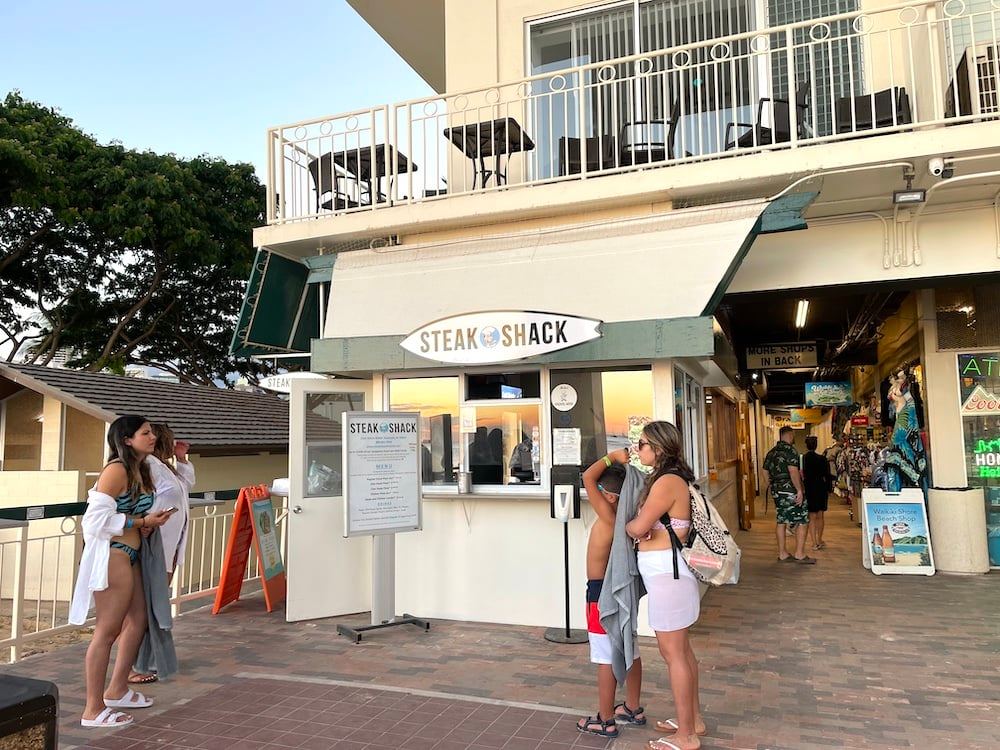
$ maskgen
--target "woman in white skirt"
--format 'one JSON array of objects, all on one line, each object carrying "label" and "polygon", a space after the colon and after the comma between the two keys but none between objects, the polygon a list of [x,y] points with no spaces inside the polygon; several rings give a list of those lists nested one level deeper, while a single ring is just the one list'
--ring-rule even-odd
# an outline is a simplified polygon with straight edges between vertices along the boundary
[{"label": "woman in white skirt", "polygon": [[646,425],[637,446],[641,462],[652,469],[641,494],[636,518],[627,524],[626,531],[638,544],[638,567],[648,594],[649,625],[656,635],[660,653],[667,665],[678,718],[657,722],[657,728],[671,735],[649,742],[650,750],[695,750],[700,747],[699,736],[705,734],[698,693],[698,664],[689,641],[688,628],[698,620],[700,609],[700,593],[698,584],[683,558],[674,548],[671,537],[682,543],[688,535],[691,525],[691,510],[688,483],[695,479],[684,457],[680,431],[670,422],[656,421]]}]

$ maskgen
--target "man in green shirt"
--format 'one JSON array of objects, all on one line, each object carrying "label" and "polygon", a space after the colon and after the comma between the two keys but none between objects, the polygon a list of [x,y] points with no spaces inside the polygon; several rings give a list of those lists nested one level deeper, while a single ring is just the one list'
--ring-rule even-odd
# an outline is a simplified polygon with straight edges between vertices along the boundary
[{"label": "man in green shirt", "polygon": [[[805,503],[801,476],[799,455],[793,446],[794,433],[792,428],[785,426],[779,432],[779,441],[766,455],[763,464],[765,487],[764,492],[770,486],[775,503],[777,524],[776,529],[779,561],[805,564],[815,564],[815,559],[808,557],[805,552],[808,522],[808,511]],[[789,555],[786,546],[786,526],[791,529],[795,536],[796,544],[794,555]]]}]

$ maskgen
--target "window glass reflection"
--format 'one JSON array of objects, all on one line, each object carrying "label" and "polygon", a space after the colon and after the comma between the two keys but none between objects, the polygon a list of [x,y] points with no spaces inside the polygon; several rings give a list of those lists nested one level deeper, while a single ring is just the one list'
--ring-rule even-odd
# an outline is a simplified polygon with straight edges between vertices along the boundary
[{"label": "window glass reflection", "polygon": [[459,457],[456,449],[458,445],[458,421],[459,380],[457,376],[442,377],[395,379],[389,382],[389,407],[391,411],[419,412],[422,418],[421,427],[422,480],[425,485],[435,484],[440,485],[456,483]]},{"label": "window glass reflection", "polygon": [[539,484],[541,476],[540,413],[541,407],[537,405],[505,405],[466,407],[475,410],[475,433],[465,435],[467,461],[473,484],[488,485]]},{"label": "window glass reflection", "polygon": [[305,398],[305,432],[306,456],[305,497],[342,497],[342,429],[344,412],[365,410],[364,394],[346,393],[306,393]]}]

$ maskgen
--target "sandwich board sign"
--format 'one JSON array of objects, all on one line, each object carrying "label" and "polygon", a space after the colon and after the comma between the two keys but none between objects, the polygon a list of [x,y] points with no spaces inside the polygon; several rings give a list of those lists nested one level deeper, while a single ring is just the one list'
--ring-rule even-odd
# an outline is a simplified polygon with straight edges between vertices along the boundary
[{"label": "sandwich board sign", "polygon": [[935,570],[925,503],[923,493],[919,488],[906,488],[897,493],[887,493],[877,488],[865,488],[862,492],[862,533],[863,564],[875,574],[899,574],[934,575]]},{"label": "sandwich board sign", "polygon": [[217,614],[227,605],[239,599],[250,552],[250,545],[254,542],[261,570],[261,584],[264,591],[267,611],[272,612],[286,597],[286,577],[276,533],[275,522],[269,489],[264,485],[241,487],[234,508],[233,523],[226,549],[222,572],[212,613]]}]

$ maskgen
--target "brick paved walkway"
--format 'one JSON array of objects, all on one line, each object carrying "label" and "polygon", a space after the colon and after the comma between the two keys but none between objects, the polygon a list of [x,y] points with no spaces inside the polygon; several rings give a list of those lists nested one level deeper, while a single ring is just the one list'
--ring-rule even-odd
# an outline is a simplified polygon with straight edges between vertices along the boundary
[{"label": "brick paved walkway", "polygon": [[[82,644],[26,660],[3,670],[56,681],[61,691],[61,747],[81,745],[104,748],[227,747],[448,748],[522,748],[604,747],[603,740],[576,735],[571,726],[576,716],[594,711],[596,692],[586,646],[555,646],[542,639],[541,629],[440,621],[427,634],[414,628],[383,631],[357,646],[335,635],[336,620],[288,625],[278,613],[267,615],[260,600],[251,597],[214,618],[204,610],[179,619],[176,636],[184,674],[148,690],[158,705],[135,713],[137,724],[124,730],[86,732],[77,725],[82,703]],[[826,748],[953,748],[998,750],[1000,741],[1000,576],[875,577],[859,566],[860,531],[848,523],[845,508],[836,503],[828,521],[828,549],[818,553],[818,566],[800,566],[776,562],[772,524],[763,518],[739,538],[744,550],[743,581],[737,586],[709,591],[692,639],[702,667],[702,696],[709,732],[702,747],[807,750]],[[652,718],[673,716],[666,674],[650,638],[641,643],[646,669],[645,703]],[[613,750],[638,750],[654,731],[629,727],[612,746]]]}]

